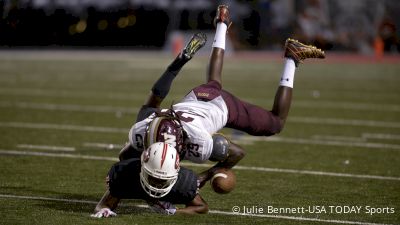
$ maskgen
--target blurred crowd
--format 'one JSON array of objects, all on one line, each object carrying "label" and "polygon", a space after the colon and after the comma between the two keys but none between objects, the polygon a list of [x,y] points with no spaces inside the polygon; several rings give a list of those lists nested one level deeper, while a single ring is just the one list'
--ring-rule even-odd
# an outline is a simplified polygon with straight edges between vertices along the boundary
[{"label": "blurred crowd", "polygon": [[350,51],[366,54],[372,54],[377,52],[400,53],[400,34],[399,30],[400,22],[400,0],[394,0],[252,0],[227,0],[223,1],[207,0],[51,0],[0,0],[0,46],[140,46],[160,48],[165,44],[169,33],[174,31],[205,30],[213,30],[212,20],[215,14],[216,5],[223,3],[229,5],[233,22],[229,35],[231,42],[236,50],[249,49],[260,50],[281,48],[283,41],[289,36],[317,46],[327,50]]}]

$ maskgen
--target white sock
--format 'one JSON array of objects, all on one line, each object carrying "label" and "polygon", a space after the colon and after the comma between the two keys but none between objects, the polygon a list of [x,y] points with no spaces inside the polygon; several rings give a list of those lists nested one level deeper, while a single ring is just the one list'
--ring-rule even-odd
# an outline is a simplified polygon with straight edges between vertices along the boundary
[{"label": "white sock", "polygon": [[289,58],[284,58],[286,59],[285,62],[283,71],[280,82],[280,86],[286,86],[288,87],[293,88],[294,79],[295,71],[296,68],[294,60]]},{"label": "white sock", "polygon": [[227,26],[225,23],[221,22],[220,22],[218,23],[217,24],[216,32],[215,34],[214,41],[212,45],[212,47],[214,47],[221,48],[225,50],[225,44],[226,38]]}]

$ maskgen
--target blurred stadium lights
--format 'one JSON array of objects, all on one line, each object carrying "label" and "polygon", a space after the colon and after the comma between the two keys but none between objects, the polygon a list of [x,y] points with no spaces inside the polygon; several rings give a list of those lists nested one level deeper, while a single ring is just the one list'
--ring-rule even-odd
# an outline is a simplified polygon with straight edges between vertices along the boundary
[{"label": "blurred stadium lights", "polygon": [[333,0],[229,0],[222,1],[206,0],[0,0],[0,47],[37,46],[94,46],[100,47],[109,46],[113,47],[120,46],[138,48],[154,48],[159,49],[164,47],[171,35],[182,32],[187,34],[199,30],[212,33],[213,27],[212,22],[217,4],[227,3],[230,7],[233,24],[229,33],[230,40],[236,50],[249,50],[280,49],[284,40],[290,36],[315,45],[324,49],[344,51],[355,51],[370,55],[378,48],[392,53],[400,51],[400,19],[398,15],[400,11],[400,0],[353,0],[349,1]]},{"label": "blurred stadium lights", "polygon": [[97,25],[98,30],[102,31],[107,29],[108,25],[108,21],[104,19],[103,19],[99,21]]},{"label": "blurred stadium lights", "polygon": [[82,33],[86,30],[87,26],[87,22],[85,20],[81,20],[76,24],[75,29],[77,33]]}]

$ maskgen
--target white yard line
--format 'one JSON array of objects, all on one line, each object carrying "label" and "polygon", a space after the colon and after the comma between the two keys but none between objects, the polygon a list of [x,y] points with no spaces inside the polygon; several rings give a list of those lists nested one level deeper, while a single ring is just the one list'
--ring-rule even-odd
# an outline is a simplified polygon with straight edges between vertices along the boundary
[{"label": "white yard line", "polygon": [[255,217],[264,218],[283,219],[288,220],[303,221],[320,222],[329,223],[344,224],[365,225],[388,225],[390,224],[373,223],[357,221],[339,220],[332,220],[326,219],[312,218],[304,217],[286,216],[279,215],[265,214],[254,214],[238,213],[222,211],[214,210],[210,210],[209,213],[212,214],[217,214],[235,216],[240,216]]},{"label": "white yard line", "polygon": [[[137,100],[144,99],[146,95],[138,95],[134,93],[125,93],[121,92],[100,94],[98,92],[88,91],[52,90],[46,90],[34,88],[7,88],[5,87],[0,90],[1,94],[9,95],[26,96],[42,96],[56,97],[90,98],[116,99],[123,100]],[[325,108],[329,109],[342,110],[356,110],[386,112],[400,112],[400,105],[392,104],[375,104],[371,103],[349,102],[344,102],[322,101],[318,100],[314,101],[306,101],[298,100],[293,103],[293,107],[304,108]],[[252,102],[259,101],[265,102],[265,99],[255,98],[245,99]],[[183,96],[168,96],[174,99],[181,99]]]},{"label": "white yard line", "polygon": [[[14,103],[2,101],[4,102],[0,102],[0,107],[7,108],[13,107],[25,109],[35,109],[57,111],[89,112],[110,113],[137,113],[140,108],[130,107],[122,107],[103,105],[84,105],[64,104],[42,103],[16,102]],[[378,127],[389,128],[400,128],[400,122],[373,121],[375,120],[355,120],[351,119],[331,118],[302,117],[288,117],[289,122],[312,124],[333,125],[356,126]]]},{"label": "white yard line", "polygon": [[[102,94],[98,92],[75,90],[77,91],[61,90],[46,90],[42,89],[22,88],[0,88],[0,94],[6,95],[21,96],[37,96],[41,97],[64,98],[68,98],[91,99],[106,99],[125,100],[129,101],[136,100],[142,100],[146,98],[145,94],[142,95],[133,93],[113,92],[112,93],[108,92]],[[182,98],[182,96],[169,96],[169,97],[179,97],[175,99],[178,99]]]},{"label": "white yard line", "polygon": [[340,109],[351,110],[377,111],[400,112],[400,105],[392,104],[378,104],[368,103],[350,102],[346,102],[322,101],[318,100],[312,101],[303,101],[299,100],[301,101],[294,101],[293,103],[293,107],[314,108]]},{"label": "white yard line", "polygon": [[84,148],[85,147],[98,148],[111,150],[115,149],[119,149],[119,150],[123,148],[125,146],[117,144],[101,143],[83,143]]},{"label": "white yard line", "polygon": [[124,113],[137,113],[140,108],[128,107],[122,107],[103,105],[86,105],[64,104],[43,103],[21,102],[6,102],[2,101],[4,102],[0,102],[0,107],[8,108],[13,107],[24,109],[37,109],[41,110],[60,111],[88,112],[111,113],[119,112]]},{"label": "white yard line", "polygon": [[361,137],[342,136],[326,135],[314,135],[311,137],[312,139],[321,140],[335,141],[352,142],[365,142],[366,140],[365,138]]},{"label": "white yard line", "polygon": [[360,136],[362,137],[341,136],[323,135],[313,135],[312,137],[313,139],[330,140],[348,141],[351,142],[364,142],[368,140],[366,139],[373,139],[392,140],[400,140],[400,133],[399,135],[395,134],[375,133],[364,133]]},{"label": "white yard line", "polygon": [[[302,217],[290,216],[286,216],[267,214],[254,214],[238,213],[216,210],[210,210],[208,214],[215,214],[233,216],[240,216],[253,217],[266,218],[279,219],[299,221],[325,222],[326,223],[350,224],[363,225],[390,225],[388,224],[376,223],[372,223],[359,221],[337,220],[324,219],[312,218]],[[75,203],[92,204],[94,205],[98,203],[96,201],[84,200],[68,199],[56,198],[37,196],[24,196],[18,195],[0,194],[0,198],[15,199],[29,200],[48,201]],[[134,207],[145,208],[149,208],[147,205],[139,204]],[[89,217],[90,212],[87,212]]]},{"label": "white yard line", "polygon": [[351,119],[331,118],[327,118],[307,117],[290,117],[288,118],[289,122],[302,123],[311,124],[332,125],[356,126],[378,127],[389,128],[400,128],[400,123],[398,122],[375,121],[373,120],[357,120]]},{"label": "white yard line", "polygon": [[[8,102],[0,102],[0,107],[7,108],[15,107],[25,109],[35,109],[57,111],[91,112],[108,113],[134,113],[138,112],[139,108],[133,107],[122,107],[103,105],[84,105],[64,104],[42,103],[38,103],[18,102],[14,103]],[[360,120],[349,119],[333,118],[302,117],[288,117],[289,122],[310,124],[329,125],[356,126],[372,127],[393,128],[400,128],[400,123],[393,121]]]},{"label": "white yard line", "polygon": [[400,140],[400,134],[392,134],[376,133],[363,133],[362,136],[363,138],[368,139],[379,139],[396,140]]},{"label": "white yard line", "polygon": [[88,132],[92,132],[113,133],[121,133],[128,134],[129,130],[129,128],[124,129],[120,128],[101,127],[93,126],[68,125],[64,124],[58,124],[36,123],[14,122],[0,122],[0,127],[22,128],[37,129],[43,129],[64,130],[77,131]]},{"label": "white yard line", "polygon": [[22,196],[16,195],[0,194],[0,197],[3,198],[19,199],[34,200],[54,201],[63,202],[82,203],[92,204],[96,204],[99,203],[95,201],[83,200],[67,199],[53,198],[37,196]]},{"label": "white yard line", "polygon": [[[400,177],[395,177],[372,175],[353,174],[339,173],[316,171],[305,170],[285,169],[275,168],[257,167],[239,166],[235,166],[235,169],[241,170],[252,171],[264,172],[281,173],[300,174],[309,175],[328,176],[337,177],[358,178],[363,179],[386,180],[400,181]],[[97,160],[111,161],[116,162],[120,160],[116,157],[106,157],[87,155],[70,154],[60,153],[59,154],[55,153],[39,152],[28,151],[8,150],[0,149],[0,154],[12,155],[35,156],[51,157],[70,158],[80,159]],[[187,166],[208,168],[214,165],[210,164],[203,164],[185,163],[185,162],[180,165]]]},{"label": "white yard line", "polygon": [[305,144],[319,145],[328,146],[332,146],[353,147],[357,147],[377,149],[385,149],[400,150],[400,145],[392,144],[379,143],[363,142],[351,142],[347,140],[345,141],[336,140],[318,139],[293,138],[281,137],[275,137],[251,136],[245,135],[233,140],[238,143],[249,144],[256,141],[277,142],[282,143]]},{"label": "white yard line", "polygon": [[[385,180],[389,180],[400,181],[400,177],[395,177],[379,176],[373,175],[351,174],[339,173],[329,172],[315,171],[305,170],[285,169],[273,168],[255,167],[239,166],[235,166],[235,169],[242,170],[248,170],[266,172],[286,173],[299,174],[310,175],[329,176],[340,177],[357,178],[366,179]],[[210,168],[213,165],[209,165]]]},{"label": "white yard line", "polygon": [[68,158],[79,159],[98,160],[111,161],[116,162],[120,160],[116,157],[103,157],[101,156],[83,155],[74,154],[58,153],[36,152],[30,151],[6,150],[0,149],[0,154],[13,155],[32,156],[52,157],[61,158]]},{"label": "white yard line", "polygon": [[[308,139],[298,138],[274,137],[260,137],[244,135],[237,140],[234,140],[238,142],[244,141],[245,144],[248,144],[254,141],[265,141],[285,143],[305,144],[309,144],[331,146],[359,147],[367,148],[382,149],[391,149],[398,150],[400,149],[400,145],[392,144],[376,143],[354,142],[343,141],[333,140],[330,141],[326,140]],[[118,133],[127,134],[130,128],[123,129],[119,128],[88,126],[71,125],[59,124],[35,123],[13,122],[0,122],[0,127],[20,128],[39,129],[69,130],[70,131],[94,132],[111,133]]]},{"label": "white yard line", "polygon": [[23,144],[19,144],[15,147],[19,148],[32,149],[46,150],[57,151],[64,151],[71,152],[75,151],[75,149],[74,147],[56,146],[38,145]]}]

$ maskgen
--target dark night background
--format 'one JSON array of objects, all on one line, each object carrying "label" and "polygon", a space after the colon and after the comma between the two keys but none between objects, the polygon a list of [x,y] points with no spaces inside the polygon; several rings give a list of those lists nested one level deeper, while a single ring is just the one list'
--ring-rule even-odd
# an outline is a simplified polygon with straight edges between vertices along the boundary
[{"label": "dark night background", "polygon": [[287,37],[293,37],[325,49],[357,52],[367,54],[372,52],[377,43],[383,43],[386,52],[399,53],[399,23],[400,1],[392,0],[384,0],[380,1],[364,0],[341,1],[333,0],[270,0],[248,1],[240,0],[222,1],[200,0],[194,1],[180,0],[63,0],[0,0],[0,48],[59,47],[95,47],[147,49],[159,49],[164,47],[169,35],[175,31],[181,32],[198,30],[205,31],[213,31],[212,21],[215,15],[218,4],[226,2],[230,7],[233,24],[230,30],[229,36],[235,50],[269,50],[278,48]]}]

